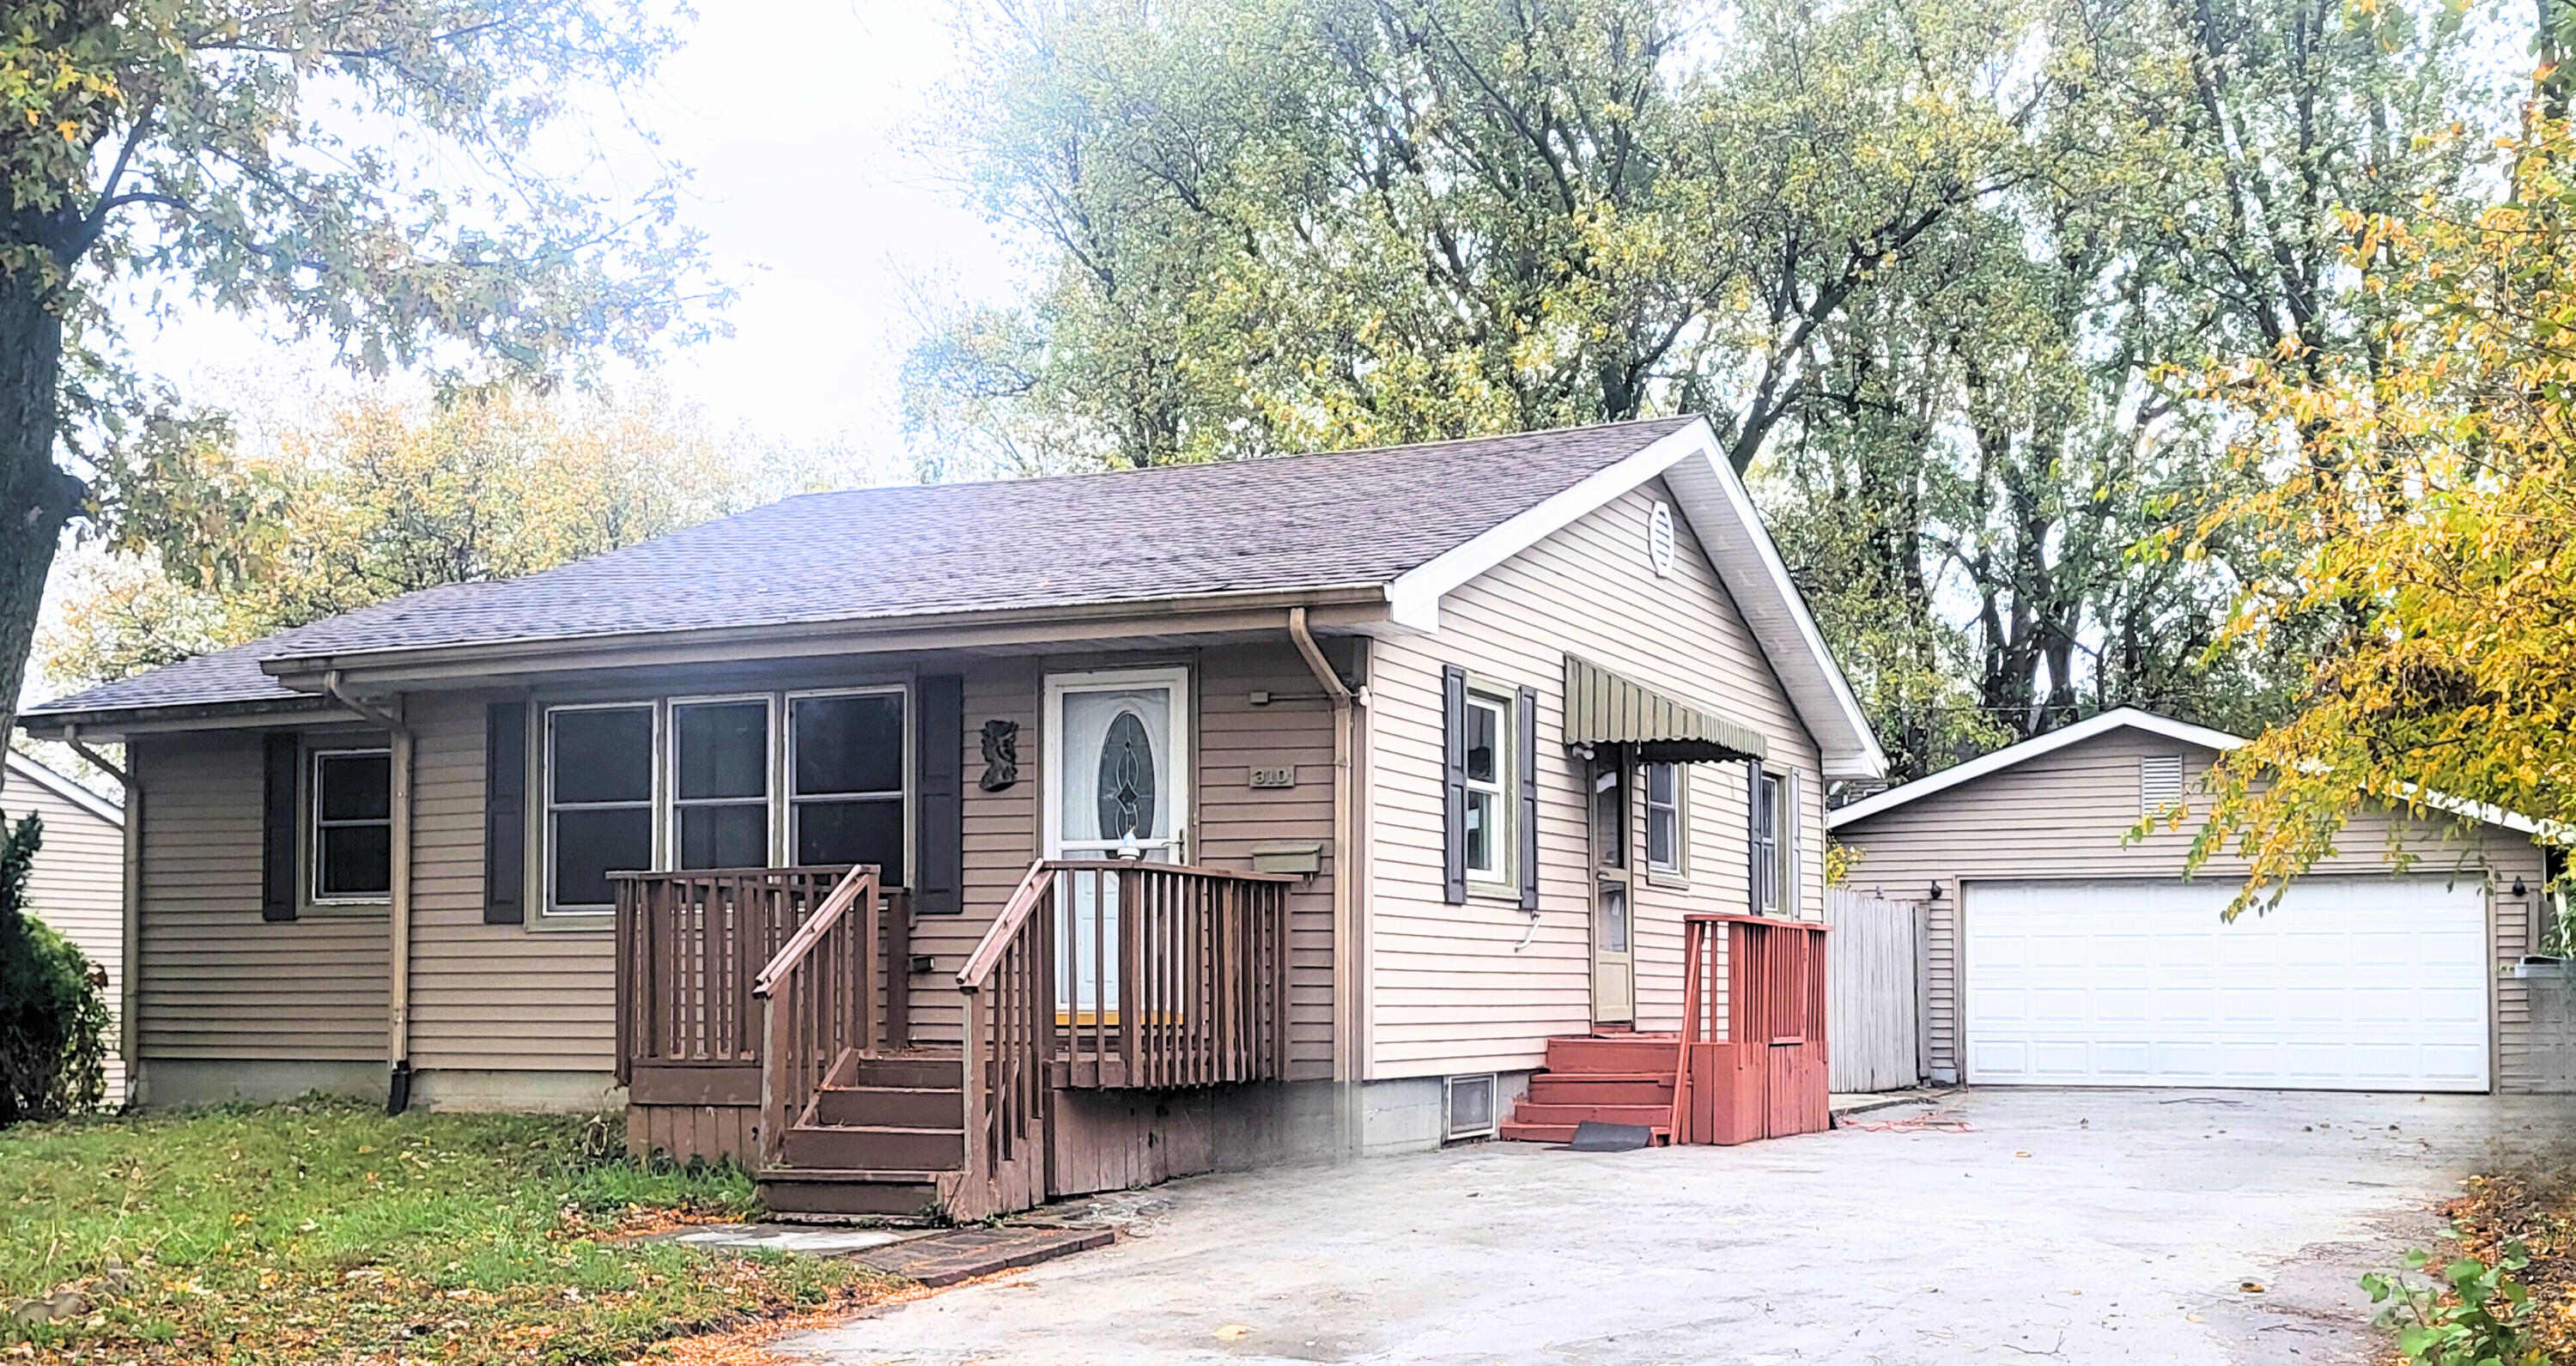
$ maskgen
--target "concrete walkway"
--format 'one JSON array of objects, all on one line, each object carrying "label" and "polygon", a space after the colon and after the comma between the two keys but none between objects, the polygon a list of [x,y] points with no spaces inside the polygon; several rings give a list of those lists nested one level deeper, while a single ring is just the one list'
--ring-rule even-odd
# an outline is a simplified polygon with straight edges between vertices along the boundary
[{"label": "concrete walkway", "polygon": [[[1589,1155],[1500,1143],[1336,1166],[1194,1179],[1115,1199],[1142,1222],[1117,1246],[777,1344],[835,1362],[931,1366],[1178,1362],[1345,1362],[1518,1364],[2070,1362],[2307,1363],[2369,1360],[2368,1306],[2353,1280],[2432,1232],[2428,1206],[2494,1153],[2530,1152],[2564,1132],[2571,1106],[2558,1100],[2237,1092],[1976,1091],[1947,1103],[1970,1130],[1854,1129],[1753,1145]],[[1860,1115],[1859,1123],[1903,1123],[1920,1108]]]}]

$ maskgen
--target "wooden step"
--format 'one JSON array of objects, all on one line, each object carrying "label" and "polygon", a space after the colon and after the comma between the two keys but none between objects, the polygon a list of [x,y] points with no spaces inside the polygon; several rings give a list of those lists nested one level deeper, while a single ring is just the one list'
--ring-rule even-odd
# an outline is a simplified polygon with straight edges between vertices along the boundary
[{"label": "wooden step", "polygon": [[894,1126],[912,1128],[962,1129],[964,1124],[964,1093],[960,1089],[875,1086],[825,1087],[816,1096],[815,1122],[831,1126]]},{"label": "wooden step", "polygon": [[[1516,1120],[1507,1120],[1500,1125],[1499,1136],[1508,1141],[1562,1143],[1571,1142],[1576,1128],[1576,1123],[1526,1123]],[[1652,1125],[1652,1141],[1657,1144],[1669,1143],[1669,1110],[1665,1117],[1668,1122]]]},{"label": "wooden step", "polygon": [[797,1125],[785,1135],[783,1167],[797,1169],[893,1169],[956,1170],[964,1165],[964,1137],[960,1128],[877,1125]]},{"label": "wooden step", "polygon": [[868,1216],[903,1218],[936,1218],[939,1214],[936,1172],[815,1171],[771,1168],[755,1177],[757,1196],[770,1212],[777,1215]]},{"label": "wooden step", "polygon": [[1551,1073],[1589,1073],[1660,1074],[1669,1078],[1678,1066],[1679,1041],[1671,1037],[1632,1036],[1612,1038],[1588,1037],[1551,1037],[1546,1044],[1546,1068]]},{"label": "wooden step", "polygon": [[1600,1105],[1670,1105],[1673,1097],[1673,1077],[1653,1077],[1636,1074],[1568,1074],[1538,1073],[1531,1077],[1527,1102],[1542,1105],[1575,1104]]},{"label": "wooden step", "polygon": [[1587,1120],[1609,1123],[1650,1126],[1668,1125],[1671,1117],[1671,1104],[1533,1104],[1525,1101],[1517,1106],[1510,1122],[1527,1125],[1568,1126]]},{"label": "wooden step", "polygon": [[899,1054],[875,1057],[852,1056],[844,1060],[831,1080],[834,1085],[918,1089],[959,1089],[964,1085],[963,1059],[952,1055]]}]

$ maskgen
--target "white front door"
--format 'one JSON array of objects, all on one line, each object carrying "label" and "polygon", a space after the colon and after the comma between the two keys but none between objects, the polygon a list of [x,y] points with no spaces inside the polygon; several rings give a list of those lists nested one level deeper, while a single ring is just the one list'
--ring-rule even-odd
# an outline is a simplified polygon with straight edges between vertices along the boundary
[{"label": "white front door", "polygon": [[2224,923],[2218,915],[2235,890],[2220,880],[1968,883],[1961,909],[1965,964],[1966,1068],[1970,1083],[2445,1091],[2482,1091],[2488,1087],[2488,957],[2483,890],[2474,880],[2382,877],[2299,879],[2273,911]]},{"label": "white front door", "polygon": [[[1045,743],[1042,765],[1046,854],[1048,858],[1093,859],[1132,855],[1165,862],[1187,861],[1191,813],[1188,677],[1182,668],[1049,675],[1046,681]],[[1059,985],[1075,1019],[1096,1019],[1117,1001],[1119,913],[1115,879],[1080,875],[1057,879]]]}]

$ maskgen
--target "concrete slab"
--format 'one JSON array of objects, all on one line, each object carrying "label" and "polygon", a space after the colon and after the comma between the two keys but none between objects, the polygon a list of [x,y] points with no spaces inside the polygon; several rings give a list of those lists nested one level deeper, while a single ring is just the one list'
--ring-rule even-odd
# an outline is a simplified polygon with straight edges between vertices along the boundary
[{"label": "concrete slab", "polygon": [[1996,1090],[1960,1093],[1943,1104],[1969,1128],[1846,1129],[1729,1149],[1693,1147],[1592,1155],[1512,1143],[1177,1182],[1095,1212],[1124,1226],[1117,1246],[775,1344],[831,1362],[933,1366],[1171,1362],[1403,1362],[1435,1366],[1994,1362],[2360,1363],[2373,1357],[2368,1304],[2353,1280],[2433,1232],[2428,1206],[2490,1157],[2549,1147],[2576,1112],[2570,1100],[2293,1093]]},{"label": "concrete slab", "polygon": [[860,1254],[862,1264],[933,1287],[943,1287],[1014,1268],[1034,1266],[1114,1243],[1117,1235],[1112,1229],[1006,1225],[955,1229]]},{"label": "concrete slab", "polygon": [[928,1235],[937,1230],[922,1228],[866,1228],[842,1226],[731,1223],[694,1226],[654,1235],[658,1239],[729,1251],[775,1251],[821,1256],[849,1255]]}]

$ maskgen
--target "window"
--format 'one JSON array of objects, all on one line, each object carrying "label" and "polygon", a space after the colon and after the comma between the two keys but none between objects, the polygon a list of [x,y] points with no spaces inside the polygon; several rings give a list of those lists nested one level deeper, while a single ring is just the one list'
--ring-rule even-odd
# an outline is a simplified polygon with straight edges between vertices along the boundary
[{"label": "window", "polygon": [[1782,905],[1782,862],[1784,823],[1781,819],[1783,784],[1781,777],[1757,768],[1754,772],[1751,829],[1752,853],[1751,863],[1752,905],[1757,914],[1777,912]]},{"label": "window", "polygon": [[611,872],[653,869],[656,731],[653,705],[557,707],[548,711],[545,749],[546,907],[554,912],[601,913],[614,910],[614,894],[606,876]]},{"label": "window", "polygon": [[310,901],[317,903],[383,902],[390,897],[392,837],[389,751],[380,749],[317,751],[312,756],[309,809],[312,817]]},{"label": "window", "polygon": [[770,703],[761,699],[676,703],[671,706],[675,866],[682,869],[751,868],[770,865]]},{"label": "window", "polygon": [[1470,693],[1465,712],[1465,775],[1466,797],[1464,833],[1468,877],[1499,883],[1507,877],[1506,778],[1501,745],[1510,731],[1507,701]]},{"label": "window", "polygon": [[548,914],[595,915],[613,911],[615,893],[608,874],[623,871],[880,864],[889,886],[903,883],[909,837],[907,692],[894,686],[869,689],[552,706],[543,711],[542,766],[542,906]]},{"label": "window", "polygon": [[1683,871],[1683,781],[1679,764],[1653,762],[1642,767],[1646,817],[1646,864],[1649,871],[1678,874]]},{"label": "window", "polygon": [[905,874],[905,698],[899,690],[868,693],[796,696],[790,700],[792,862],[802,866],[880,863],[887,885],[902,885]]}]

